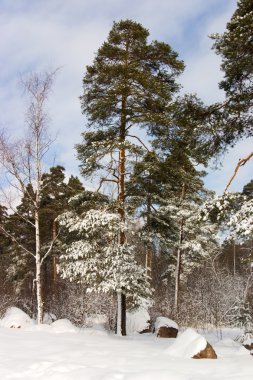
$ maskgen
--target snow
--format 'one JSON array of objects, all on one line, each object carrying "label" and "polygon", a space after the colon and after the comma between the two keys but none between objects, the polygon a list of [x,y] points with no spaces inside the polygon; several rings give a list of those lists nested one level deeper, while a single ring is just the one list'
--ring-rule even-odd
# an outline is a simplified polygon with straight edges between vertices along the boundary
[{"label": "snow", "polygon": [[233,355],[238,356],[244,355],[248,356],[249,355],[249,351],[241,344],[231,339],[227,338],[227,339],[222,340],[218,343],[217,343],[215,347],[216,353],[219,356],[217,357],[221,356],[225,357],[225,356],[229,357],[233,352]]},{"label": "snow", "polygon": [[138,308],[140,309],[134,310],[131,312],[127,312],[126,321],[126,328],[127,334],[139,333],[140,332],[144,330],[149,329],[150,325],[151,324],[147,321],[150,321],[150,316],[147,310],[143,308]]},{"label": "snow", "polygon": [[78,330],[78,328],[73,325],[68,319],[59,319],[51,324],[51,326],[54,332],[59,333],[64,333],[69,332],[67,333],[77,332]]},{"label": "snow", "polygon": [[164,327],[170,327],[178,330],[178,326],[177,323],[170,319],[165,317],[157,317],[155,324],[155,328],[156,332],[160,327],[166,326]]},{"label": "snow", "polygon": [[52,313],[45,313],[43,317],[43,323],[45,324],[49,324],[49,325],[58,318]]},{"label": "snow", "polygon": [[192,358],[195,355],[206,348],[207,344],[207,342],[205,338],[199,334],[194,330],[189,328],[181,334],[178,337],[173,343],[167,350],[166,352],[170,355],[176,357]]},{"label": "snow", "polygon": [[[218,354],[218,360],[195,360],[168,354],[169,347],[173,347],[176,341],[180,341],[180,337],[176,339],[159,339],[153,334],[140,334],[124,337],[120,337],[105,331],[98,331],[94,329],[80,329],[70,332],[69,323],[65,319],[53,323],[57,326],[61,325],[61,333],[57,333],[56,329],[51,325],[29,326],[20,329],[0,328],[0,380],[73,380],[140,380],[201,380],[205,379],[226,380],[252,380],[253,376],[252,355],[239,344],[230,340],[238,335],[238,331],[227,330],[223,340],[219,340],[215,331],[209,332],[207,338]],[[195,336],[191,331],[189,337]],[[186,334],[182,332],[181,337]]]},{"label": "snow", "polygon": [[85,321],[87,327],[91,327],[95,329],[96,330],[105,330],[105,325],[108,323],[106,315],[100,314],[93,314],[95,315],[86,316]]},{"label": "snow", "polygon": [[3,319],[1,320],[0,321],[0,327],[15,328],[21,328],[26,327],[35,323],[25,312],[20,309],[16,307],[11,307],[9,308],[8,308]]}]

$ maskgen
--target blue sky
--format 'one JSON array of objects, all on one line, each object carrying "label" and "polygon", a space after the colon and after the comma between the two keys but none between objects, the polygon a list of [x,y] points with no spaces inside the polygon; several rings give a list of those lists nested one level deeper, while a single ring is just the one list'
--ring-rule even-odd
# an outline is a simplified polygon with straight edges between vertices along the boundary
[{"label": "blue sky", "polygon": [[[220,70],[220,58],[211,50],[212,42],[208,37],[211,33],[223,31],[227,22],[236,8],[236,0],[115,0],[0,0],[0,31],[1,35],[0,46],[0,127],[4,127],[16,136],[23,133],[25,104],[17,85],[20,73],[43,70],[47,68],[61,67],[49,103],[49,109],[51,120],[50,127],[53,135],[58,131],[58,137],[52,149],[56,156],[56,162],[65,166],[68,174],[79,175],[78,162],[75,158],[74,144],[80,142],[80,135],[85,127],[85,119],[81,113],[79,99],[82,92],[82,79],[86,65],[91,63],[95,52],[106,38],[114,20],[129,18],[142,23],[150,32],[151,39],[156,39],[167,42],[177,51],[186,64],[186,69],[180,80],[184,87],[184,91],[197,93],[200,98],[209,103],[223,99],[223,94],[218,88],[218,83],[222,77]],[[206,179],[206,186],[221,193],[232,174],[239,158],[247,155],[251,151],[252,139],[239,144],[224,157],[222,170],[210,172]],[[249,163],[243,167],[230,190],[239,190],[250,180],[253,164]]]}]

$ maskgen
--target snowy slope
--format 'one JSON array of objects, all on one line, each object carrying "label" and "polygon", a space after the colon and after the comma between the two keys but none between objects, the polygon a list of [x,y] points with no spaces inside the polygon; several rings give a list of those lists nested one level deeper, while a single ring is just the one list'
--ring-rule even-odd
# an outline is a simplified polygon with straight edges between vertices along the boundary
[{"label": "snowy slope", "polygon": [[242,352],[240,346],[229,344],[227,339],[218,343],[214,335],[212,341],[208,338],[213,345],[216,341],[220,359],[215,360],[199,360],[171,357],[166,350],[176,340],[158,339],[153,334],[141,335],[136,335],[128,337],[118,337],[114,335],[109,335],[104,331],[98,331],[90,329],[80,330],[73,332],[60,332],[49,325],[39,327],[32,326],[28,329],[14,329],[0,328],[0,380],[7,380],[17,379],[24,380],[140,380],[249,380],[253,380],[253,357],[246,350]]}]

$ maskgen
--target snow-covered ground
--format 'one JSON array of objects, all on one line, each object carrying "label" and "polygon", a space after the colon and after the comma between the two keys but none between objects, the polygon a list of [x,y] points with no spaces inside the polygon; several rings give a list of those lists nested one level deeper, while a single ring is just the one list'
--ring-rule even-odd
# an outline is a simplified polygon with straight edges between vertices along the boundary
[{"label": "snow-covered ground", "polygon": [[172,356],[167,348],[174,343],[175,339],[157,338],[152,334],[135,335],[124,337],[119,337],[101,330],[89,329],[70,329],[68,324],[63,321],[50,325],[44,325],[40,327],[33,324],[23,328],[14,328],[0,327],[0,380],[14,379],[35,380],[133,380],[253,380],[253,356],[240,345],[231,340],[239,331],[223,330],[223,341],[215,331],[206,335],[208,340],[214,347],[218,356],[218,360],[198,360]]}]

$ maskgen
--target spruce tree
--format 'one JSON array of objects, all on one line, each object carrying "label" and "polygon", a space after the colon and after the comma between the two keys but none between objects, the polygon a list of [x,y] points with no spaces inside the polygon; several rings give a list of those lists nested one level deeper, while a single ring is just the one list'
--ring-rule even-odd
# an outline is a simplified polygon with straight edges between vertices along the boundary
[{"label": "spruce tree", "polygon": [[[183,63],[179,60],[177,55],[168,44],[156,41],[148,43],[149,32],[141,25],[130,20],[123,20],[114,24],[106,42],[99,49],[92,65],[88,66],[83,81],[84,93],[81,97],[82,112],[87,115],[88,123],[87,127],[94,130],[83,133],[83,143],[77,146],[78,157],[81,161],[81,171],[86,176],[90,176],[96,172],[101,172],[100,186],[107,182],[114,183],[118,191],[118,211],[121,221],[125,221],[125,200],[126,196],[125,185],[127,175],[131,167],[130,156],[137,158],[143,155],[147,148],[140,138],[139,128],[145,128],[148,134],[161,125],[167,125],[170,121],[173,95],[180,89],[175,79],[182,71],[184,67]],[[126,335],[125,322],[125,291],[122,286],[121,298],[122,312],[121,331],[122,335]],[[119,242],[123,247],[126,242],[126,235],[124,231],[119,232]]]}]

